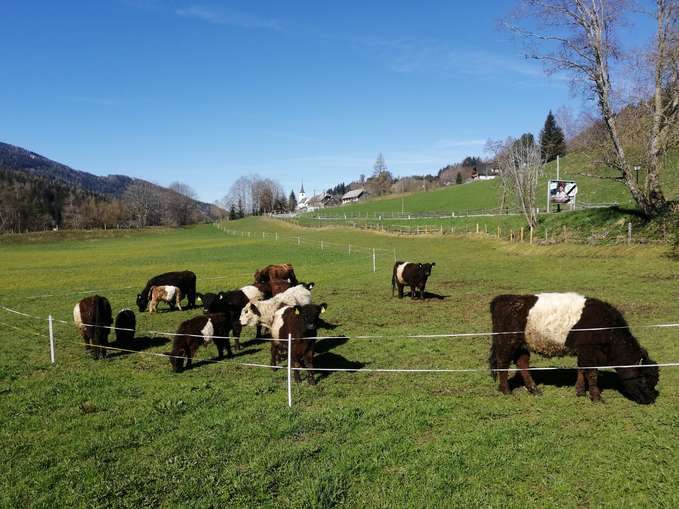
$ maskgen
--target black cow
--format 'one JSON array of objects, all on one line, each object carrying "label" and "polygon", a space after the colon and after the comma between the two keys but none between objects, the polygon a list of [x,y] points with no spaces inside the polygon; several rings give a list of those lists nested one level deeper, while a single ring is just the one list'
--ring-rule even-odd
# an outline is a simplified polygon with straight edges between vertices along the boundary
[{"label": "black cow", "polygon": [[235,344],[235,349],[240,351],[240,337],[242,329],[239,319],[242,310],[249,301],[247,295],[241,290],[234,290],[225,292],[221,291],[217,294],[211,293],[199,294],[203,304],[203,310],[205,314],[224,313],[229,321],[230,330],[232,330]]},{"label": "black cow", "polygon": [[130,309],[123,309],[116,315],[115,322],[115,334],[117,343],[123,344],[130,343],[134,338],[136,326],[136,318],[134,312]]},{"label": "black cow", "polygon": [[[137,297],[136,301],[140,312],[144,312],[147,308],[149,301],[149,292],[152,286],[160,286],[165,285],[176,286],[181,290],[182,294],[187,296],[189,309],[195,307],[196,291],[196,274],[190,271],[182,271],[178,272],[169,272],[158,275],[148,280],[145,287]],[[174,307],[171,303],[173,309]]]},{"label": "black cow", "polygon": [[424,291],[428,277],[431,275],[432,267],[436,265],[434,262],[425,264],[419,263],[397,261],[394,265],[392,279],[392,296],[394,296],[394,290],[397,285],[398,289],[399,298],[403,298],[403,290],[406,285],[410,287],[410,294],[413,299],[417,297],[417,291],[419,290],[420,299],[424,299]]},{"label": "black cow", "polygon": [[185,321],[181,323],[174,338],[172,351],[166,353],[170,358],[173,371],[182,372],[186,359],[186,367],[191,368],[192,360],[200,346],[208,346],[211,342],[217,346],[219,359],[224,358],[224,349],[226,349],[228,357],[232,356],[229,340],[230,324],[234,320],[227,314],[216,314],[200,315]]}]

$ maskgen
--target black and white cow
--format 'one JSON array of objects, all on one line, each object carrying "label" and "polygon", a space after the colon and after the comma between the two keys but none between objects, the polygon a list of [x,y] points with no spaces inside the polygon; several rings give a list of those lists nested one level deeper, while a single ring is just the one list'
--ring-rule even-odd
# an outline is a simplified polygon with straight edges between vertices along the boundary
[{"label": "black and white cow", "polygon": [[428,277],[431,275],[432,267],[436,265],[435,262],[429,263],[419,263],[398,261],[394,263],[392,278],[392,296],[394,296],[394,291],[397,286],[399,298],[403,298],[403,290],[405,286],[410,286],[410,294],[413,299],[417,297],[417,290],[421,299],[424,299],[424,292]]},{"label": "black and white cow", "polygon": [[219,359],[223,358],[225,347],[229,358],[232,354],[228,337],[232,320],[228,313],[220,313],[197,316],[181,323],[174,338],[172,351],[166,353],[170,358],[172,369],[176,372],[182,371],[186,359],[186,367],[191,368],[192,360],[200,346],[207,346],[213,342],[218,348]]},{"label": "black and white cow", "polygon": [[575,393],[580,396],[585,395],[588,388],[591,400],[597,401],[601,399],[595,366],[631,366],[616,369],[625,393],[636,402],[646,404],[654,402],[658,394],[655,388],[659,379],[659,370],[646,351],[632,334],[621,312],[611,305],[600,300],[573,293],[543,293],[534,295],[501,295],[493,299],[490,306],[493,326],[493,333],[489,361],[492,376],[500,378],[499,391],[510,394],[507,369],[513,361],[519,369],[525,386],[530,393],[539,393],[538,389],[530,374],[529,367],[530,352],[535,352],[547,357],[577,355],[578,373]]}]

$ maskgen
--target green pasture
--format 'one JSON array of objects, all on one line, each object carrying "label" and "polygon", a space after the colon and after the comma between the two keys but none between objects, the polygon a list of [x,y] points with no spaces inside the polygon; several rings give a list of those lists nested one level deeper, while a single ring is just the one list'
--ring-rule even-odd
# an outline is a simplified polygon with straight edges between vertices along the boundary
[{"label": "green pasture", "polygon": [[[501,201],[501,190],[499,181],[497,180],[473,182],[425,191],[371,199],[357,203],[325,209],[307,214],[307,216],[371,216],[394,213],[451,212],[463,214],[469,211],[499,208]],[[625,209],[634,205],[627,188],[622,183],[587,175],[612,176],[610,171],[595,167],[591,159],[582,153],[574,153],[561,158],[559,176],[563,180],[574,180],[578,182],[578,201],[582,203],[607,204],[616,203]],[[668,198],[676,199],[679,194],[679,153],[668,157],[665,171],[660,177]],[[546,207],[547,183],[549,179],[556,179],[556,160],[546,165],[539,184],[537,206],[541,209]],[[642,167],[639,176],[641,183],[646,176]]]},{"label": "green pasture", "polygon": [[[490,331],[489,301],[500,293],[576,291],[610,301],[622,309],[640,341],[657,362],[679,361],[678,329],[641,329],[641,325],[679,321],[678,263],[660,246],[523,245],[484,239],[451,237],[401,238],[340,227],[311,229],[262,218],[231,222],[228,228],[253,232],[250,237],[227,235],[213,226],[53,237],[53,233],[0,240],[0,304],[42,318],[49,314],[69,324],[55,323],[57,365],[50,366],[46,322],[0,311],[0,507],[20,507],[424,507],[678,507],[679,368],[661,369],[658,401],[652,406],[638,406],[616,391],[614,373],[602,373],[603,405],[574,396],[575,371],[542,372],[535,376],[544,394],[536,398],[518,388],[511,397],[500,395],[487,371],[488,337],[404,339],[411,334]],[[249,342],[255,331],[244,329],[244,349],[231,359],[215,363],[216,347],[200,349],[194,369],[175,375],[166,359],[149,354],[170,350],[169,337],[139,332],[136,346],[142,353],[115,353],[101,362],[88,357],[71,322],[74,303],[92,290],[108,297],[115,310],[134,306],[135,296],[150,276],[169,270],[194,270],[200,291],[235,288],[250,282],[255,269],[274,262],[292,262],[301,281],[315,281],[314,300],[329,303],[325,319],[339,326],[329,336],[380,335],[381,339],[325,339],[317,341],[316,366],[330,368],[479,368],[477,373],[317,373],[318,386],[294,385],[292,409],[286,406],[286,372],[246,367],[240,363],[269,363],[268,344]],[[398,259],[437,262],[428,286],[433,297],[422,302],[391,297],[390,279],[395,249]],[[138,315],[138,330],[174,331],[181,321],[198,314],[199,310]],[[574,366],[576,360],[532,358],[534,366]],[[377,248],[377,272],[372,272],[371,248]],[[261,232],[279,232],[279,240],[260,238]],[[301,246],[289,237],[302,236]]]}]

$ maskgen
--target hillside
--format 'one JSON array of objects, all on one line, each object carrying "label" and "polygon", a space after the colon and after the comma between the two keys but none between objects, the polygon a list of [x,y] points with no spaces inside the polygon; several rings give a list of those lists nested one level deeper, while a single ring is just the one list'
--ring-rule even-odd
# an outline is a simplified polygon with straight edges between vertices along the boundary
[{"label": "hillside", "polygon": [[[464,213],[469,210],[493,209],[499,207],[501,199],[501,191],[498,179],[491,181],[480,181],[440,188],[429,191],[370,199],[359,203],[324,209],[310,214],[323,216],[356,215],[405,212],[416,213],[431,212]],[[586,176],[581,173],[594,173],[591,163],[583,153],[572,153],[560,159],[560,179],[578,181],[578,202],[592,204],[617,204],[624,207],[633,206],[633,202],[625,186],[621,183],[610,180]],[[670,159],[665,177],[665,186],[668,199],[673,199],[679,196],[679,178],[677,168],[679,164],[679,154]],[[547,180],[556,178],[556,161],[546,164],[544,174],[540,181],[538,193],[538,208],[545,207]],[[644,178],[642,170],[640,179]]]},{"label": "hillside", "polygon": [[[105,226],[106,224],[131,225],[135,223],[143,225],[162,224],[163,218],[159,211],[153,219],[146,209],[142,221],[134,217],[134,209],[164,208],[174,213],[173,221],[177,224],[215,219],[220,215],[215,206],[180,195],[174,191],[146,181],[122,175],[97,176],[84,171],[80,171],[23,148],[0,142],[0,231],[24,231],[57,227],[68,227],[72,228]],[[143,198],[144,204],[138,203]]]}]

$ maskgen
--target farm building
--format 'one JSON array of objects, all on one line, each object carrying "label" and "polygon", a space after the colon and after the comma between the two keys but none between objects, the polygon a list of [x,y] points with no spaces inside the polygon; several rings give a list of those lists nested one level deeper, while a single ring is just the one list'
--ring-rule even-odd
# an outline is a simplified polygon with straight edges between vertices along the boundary
[{"label": "farm building", "polygon": [[348,192],[343,195],[341,199],[343,205],[344,204],[354,202],[358,202],[360,199],[365,197],[365,188],[360,188]]}]

